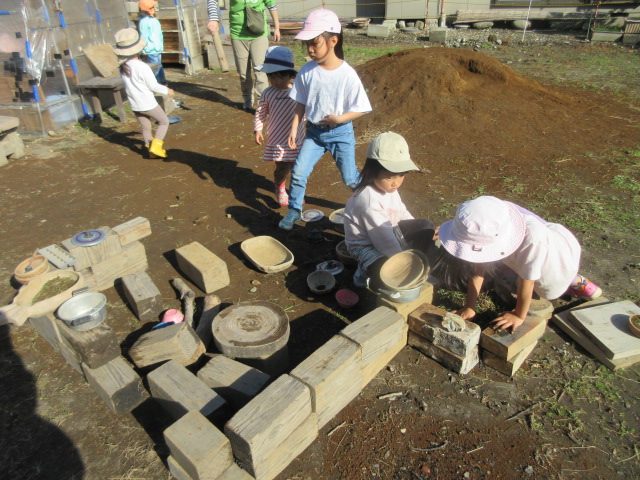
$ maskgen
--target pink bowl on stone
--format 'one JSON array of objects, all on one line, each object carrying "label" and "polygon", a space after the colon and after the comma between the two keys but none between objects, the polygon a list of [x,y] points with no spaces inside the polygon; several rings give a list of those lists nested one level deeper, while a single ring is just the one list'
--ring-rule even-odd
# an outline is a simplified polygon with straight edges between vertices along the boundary
[{"label": "pink bowl on stone", "polygon": [[359,296],[353,291],[349,289],[341,289],[336,292],[335,297],[338,303],[341,308],[350,308],[356,305],[359,300]]}]

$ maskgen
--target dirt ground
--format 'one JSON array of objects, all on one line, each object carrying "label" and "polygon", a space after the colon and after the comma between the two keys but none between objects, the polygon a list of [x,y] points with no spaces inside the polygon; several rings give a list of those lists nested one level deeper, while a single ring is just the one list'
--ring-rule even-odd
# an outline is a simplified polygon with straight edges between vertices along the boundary
[{"label": "dirt ground", "polygon": [[[391,129],[405,136],[422,173],[408,176],[400,193],[412,214],[440,223],[452,217],[459,202],[480,194],[492,194],[524,205],[549,218],[567,223],[583,243],[583,271],[601,285],[609,299],[640,301],[638,193],[625,187],[640,180],[639,50],[586,44],[570,36],[559,41],[551,34],[546,40],[523,45],[513,41],[474,49],[420,48],[386,56],[358,67],[375,110],[356,123],[358,166],[363,165],[367,142],[378,133]],[[151,276],[162,292],[165,308],[180,307],[169,280],[179,275],[172,250],[197,240],[228,263],[231,285],[217,292],[226,306],[248,300],[267,300],[285,308],[291,322],[290,363],[294,367],[346,325],[369,312],[376,300],[365,291],[355,309],[341,310],[332,296],[310,296],[305,277],[322,261],[335,258],[334,247],[344,236],[322,219],[324,242],[308,243],[308,228],[301,224],[288,233],[276,228],[282,212],[274,200],[271,165],[260,162],[261,148],[252,141],[252,116],[238,108],[241,97],[236,74],[208,72],[185,78],[179,70],[169,70],[169,81],[186,107],[175,112],[183,121],[171,126],[166,141],[168,160],[142,159],[139,130],[131,113],[127,123],[91,121],[44,138],[27,138],[28,155],[0,169],[3,243],[0,293],[6,305],[15,293],[12,270],[36,248],[60,242],[85,229],[116,225],[140,215],[151,220],[153,234],[144,240]],[[611,373],[551,324],[522,370],[511,379],[481,364],[465,377],[451,372],[407,346],[359,395],[322,430],[315,442],[277,477],[282,480],[349,479],[600,479],[640,477],[638,408],[640,366]],[[172,423],[171,417],[150,399],[128,415],[114,416],[82,378],[29,326],[0,329],[1,388],[0,393],[0,462],[9,479],[169,479],[162,430]],[[295,264],[285,272],[269,275],[257,272],[243,256],[239,242],[256,235],[272,235],[294,252]],[[305,205],[328,213],[344,206],[350,192],[340,180],[333,162],[326,157],[312,173]],[[122,300],[120,288],[106,290],[109,322],[121,341],[124,355],[144,328]],[[398,36],[393,43],[365,43],[370,47],[423,47],[415,38]],[[618,59],[615,69],[582,60],[602,56]],[[627,219],[612,230],[606,216],[620,215],[620,204]],[[351,287],[351,269],[337,276],[338,286]],[[436,302],[447,306],[451,297],[442,291]],[[616,188],[622,171],[627,183]],[[398,392],[391,400],[377,397]],[[352,45],[366,42],[355,36]]]}]

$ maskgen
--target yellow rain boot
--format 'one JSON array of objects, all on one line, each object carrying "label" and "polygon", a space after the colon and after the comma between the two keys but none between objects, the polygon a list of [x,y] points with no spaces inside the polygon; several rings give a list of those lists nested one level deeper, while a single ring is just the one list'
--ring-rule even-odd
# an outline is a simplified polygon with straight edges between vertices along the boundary
[{"label": "yellow rain boot", "polygon": [[149,153],[158,157],[163,158],[167,158],[167,154],[165,150],[163,148],[163,140],[153,139],[149,147]]}]

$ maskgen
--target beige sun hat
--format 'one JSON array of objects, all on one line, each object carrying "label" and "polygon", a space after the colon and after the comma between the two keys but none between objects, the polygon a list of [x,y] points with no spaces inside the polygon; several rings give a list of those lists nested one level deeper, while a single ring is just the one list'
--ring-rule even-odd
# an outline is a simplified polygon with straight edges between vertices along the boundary
[{"label": "beige sun hat", "polygon": [[400,252],[394,255],[385,261],[380,271],[380,278],[383,284],[388,288],[394,290],[406,290],[415,288],[425,283],[430,269],[428,260],[424,254],[418,250],[411,249]]},{"label": "beige sun hat", "polygon": [[419,169],[411,159],[407,142],[401,135],[393,132],[385,132],[375,137],[369,145],[367,152],[367,158],[374,159],[378,161],[387,171],[394,173],[401,173]]},{"label": "beige sun hat", "polygon": [[141,38],[137,30],[133,28],[124,28],[115,33],[116,47],[113,49],[115,54],[120,57],[129,57],[137,54],[141,52],[148,42],[145,39]]}]

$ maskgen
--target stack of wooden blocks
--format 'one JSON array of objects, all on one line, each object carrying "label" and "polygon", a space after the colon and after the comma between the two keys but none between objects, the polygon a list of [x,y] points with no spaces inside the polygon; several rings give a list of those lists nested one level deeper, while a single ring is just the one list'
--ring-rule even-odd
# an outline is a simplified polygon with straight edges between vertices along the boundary
[{"label": "stack of wooden blocks", "polygon": [[[409,314],[409,334],[408,341],[409,345],[417,349],[423,353],[451,370],[461,374],[465,374],[472,370],[478,363],[479,359],[478,352],[478,346],[480,335],[480,329],[478,325],[464,320],[456,315],[429,304],[424,304]],[[457,317],[453,321],[466,326],[458,331],[453,331],[445,326],[449,316]]]},{"label": "stack of wooden blocks", "polygon": [[[261,480],[273,479],[315,440],[320,429],[359,394],[361,390],[407,343],[407,326],[403,316],[385,307],[380,307],[345,328],[289,373],[282,375],[260,392],[269,379],[265,374],[222,356],[215,356],[195,376],[174,360],[151,372],[148,377],[152,393],[178,420],[163,433],[171,454],[167,462],[171,472],[179,480],[212,479],[240,480],[254,478]],[[244,405],[225,426],[223,434],[207,419],[222,405],[222,395],[236,406]],[[245,469],[239,468],[234,462],[234,457]]]},{"label": "stack of wooden blocks", "polygon": [[133,273],[146,270],[148,265],[145,249],[140,240],[151,234],[151,227],[148,218],[138,217],[113,228],[104,227],[99,228],[106,234],[104,239],[95,245],[89,246],[77,246],[69,239],[63,241],[62,245],[76,261],[72,267],[84,277],[86,285],[92,290],[100,291],[113,287],[116,280]]}]

